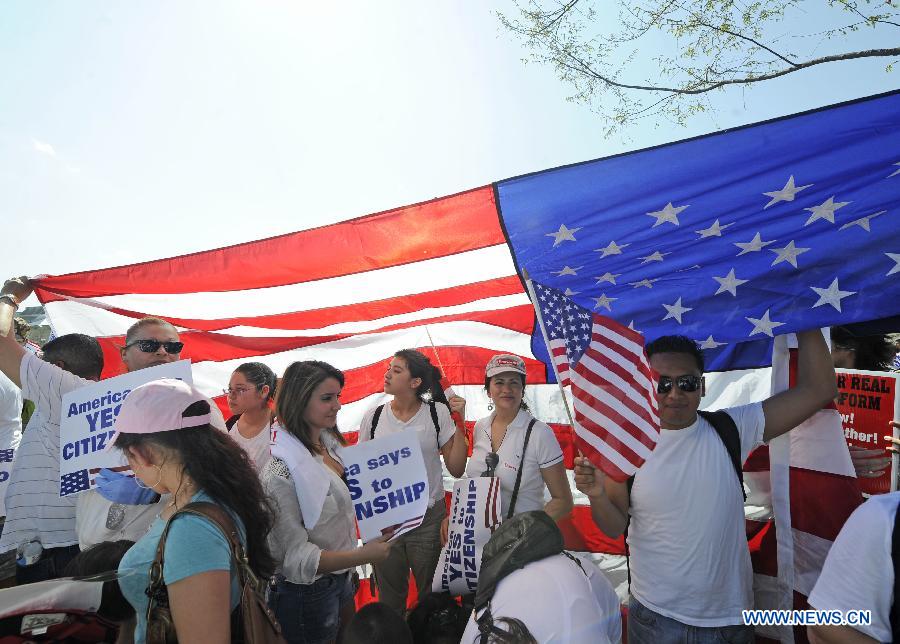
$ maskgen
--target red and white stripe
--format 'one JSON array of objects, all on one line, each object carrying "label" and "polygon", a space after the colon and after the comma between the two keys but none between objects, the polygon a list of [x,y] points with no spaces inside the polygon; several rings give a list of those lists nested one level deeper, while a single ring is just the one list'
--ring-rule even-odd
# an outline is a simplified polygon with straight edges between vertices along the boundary
[{"label": "red and white stripe", "polygon": [[444,366],[448,380],[458,385],[483,383],[484,366],[495,353],[514,353],[526,359],[529,384],[546,384],[546,369],[531,353],[530,344],[534,321],[530,302],[518,277],[499,222],[491,186],[452,196],[311,230],[196,254],[135,265],[39,279],[36,292],[45,306],[57,335],[76,331],[98,336],[105,351],[105,377],[122,371],[118,353],[125,331],[135,320],[148,314],[164,318],[177,326],[186,345],[182,356],[192,359],[195,384],[209,396],[220,396],[234,368],[246,361],[261,360],[280,373],[295,360],[314,359],[327,361],[344,371],[347,379],[338,426],[347,431],[355,431],[364,412],[378,401],[387,362],[396,350],[416,347]]},{"label": "red and white stripe", "polygon": [[588,458],[614,480],[623,481],[635,473],[650,455],[659,438],[659,412],[654,390],[654,381],[644,349],[643,336],[609,318],[594,314],[591,339],[582,357],[568,372],[572,390],[576,439],[579,447]]}]

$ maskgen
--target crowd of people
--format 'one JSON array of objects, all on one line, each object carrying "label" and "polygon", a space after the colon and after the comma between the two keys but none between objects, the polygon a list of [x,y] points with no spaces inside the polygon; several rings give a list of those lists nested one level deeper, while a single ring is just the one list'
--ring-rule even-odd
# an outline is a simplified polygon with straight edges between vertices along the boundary
[{"label": "crowd of people", "polygon": [[[242,595],[230,540],[208,517],[183,511],[199,501],[217,505],[229,515],[253,573],[267,582],[266,598],[287,642],[615,642],[621,635],[619,602],[611,585],[591,560],[560,552],[528,563],[495,584],[488,621],[470,602],[428,592],[447,532],[447,513],[442,476],[498,476],[504,519],[542,512],[554,522],[569,515],[574,504],[559,443],[551,427],[531,414],[525,401],[527,369],[520,356],[496,355],[485,366],[484,388],[491,402],[491,414],[475,423],[470,442],[461,422],[467,401],[444,393],[440,372],[420,351],[399,349],[385,370],[384,391],[391,400],[367,411],[357,429],[360,442],[411,429],[416,431],[429,482],[428,509],[420,526],[395,539],[379,538],[360,545],[342,457],[347,442],[336,424],[345,375],[329,363],[314,360],[295,362],[279,375],[260,362],[237,366],[224,390],[231,415],[227,422],[211,399],[181,380],[158,379],[131,390],[120,407],[109,448],[123,454],[134,476],[101,471],[95,489],[73,496],[59,496],[61,400],[65,394],[100,378],[105,358],[95,338],[71,333],[48,342],[40,355],[29,351],[10,333],[0,336],[0,371],[19,392],[15,404],[33,400],[35,408],[16,452],[8,488],[0,552],[15,557],[15,584],[23,585],[114,564],[119,573],[116,618],[120,641],[228,642],[234,634]],[[833,359],[819,330],[798,333],[797,385],[762,402],[711,413],[698,412],[705,385],[703,354],[694,340],[670,335],[647,344],[646,352],[655,373],[661,430],[658,445],[631,481],[615,482],[584,457],[575,458],[575,485],[588,499],[594,523],[610,538],[626,533],[630,553],[629,642],[752,642],[754,635],[740,612],[753,606],[751,565],[745,538],[741,465],[751,449],[792,430],[836,396]],[[128,372],[179,360],[184,346],[175,327],[161,318],[142,318],[129,327],[119,354]],[[357,568],[370,564],[379,601],[356,612]],[[26,279],[6,281],[0,299],[14,306],[31,293]],[[407,612],[410,574],[418,588],[419,602]]]}]

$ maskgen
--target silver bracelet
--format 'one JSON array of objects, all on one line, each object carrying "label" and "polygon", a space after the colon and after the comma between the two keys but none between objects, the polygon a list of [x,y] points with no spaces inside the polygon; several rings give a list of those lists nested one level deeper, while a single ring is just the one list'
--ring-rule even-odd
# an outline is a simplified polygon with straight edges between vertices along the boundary
[{"label": "silver bracelet", "polygon": [[5,300],[17,310],[18,310],[21,302],[20,302],[19,298],[12,294],[0,294],[0,300]]}]

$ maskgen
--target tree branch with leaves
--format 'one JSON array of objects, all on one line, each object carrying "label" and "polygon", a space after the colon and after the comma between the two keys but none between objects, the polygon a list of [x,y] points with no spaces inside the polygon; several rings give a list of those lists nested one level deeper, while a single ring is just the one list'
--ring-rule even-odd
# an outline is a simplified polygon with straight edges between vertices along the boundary
[{"label": "tree branch with leaves", "polygon": [[[737,0],[653,0],[623,1],[616,17],[609,12],[610,3],[599,0],[531,0],[518,5],[516,15],[497,14],[503,26],[522,41],[528,52],[527,61],[550,65],[574,91],[568,99],[591,106],[606,122],[607,134],[646,118],[666,119],[683,126],[692,115],[712,109],[709,94],[732,86],[749,86],[817,66],[858,59],[888,59],[887,72],[900,54],[900,21],[900,14],[888,0],[829,0],[817,5],[799,0],[763,0],[744,2]],[[798,33],[796,26],[810,9],[827,13],[827,28],[813,33]],[[879,37],[886,46],[856,49],[845,47],[851,35],[862,31],[873,44]],[[654,73],[648,78],[635,78],[635,69],[646,69],[649,61]],[[835,51],[817,54],[821,48],[830,46]]]}]

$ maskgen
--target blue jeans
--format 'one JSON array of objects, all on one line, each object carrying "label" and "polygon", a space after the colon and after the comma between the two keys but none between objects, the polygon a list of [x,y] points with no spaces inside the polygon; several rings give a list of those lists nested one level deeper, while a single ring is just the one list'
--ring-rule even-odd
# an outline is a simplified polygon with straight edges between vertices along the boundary
[{"label": "blue jeans", "polygon": [[296,584],[286,581],[282,575],[276,575],[270,584],[267,601],[281,625],[283,634],[289,644],[316,644],[322,642],[330,642],[336,639],[340,625],[340,617],[341,607],[354,600],[354,592],[349,573],[323,575],[311,584]]},{"label": "blue jeans", "polygon": [[659,614],[638,602],[634,597],[630,597],[627,624],[627,637],[629,644],[751,644],[754,640],[753,627],[741,625],[714,627],[700,627],[688,625]]}]

